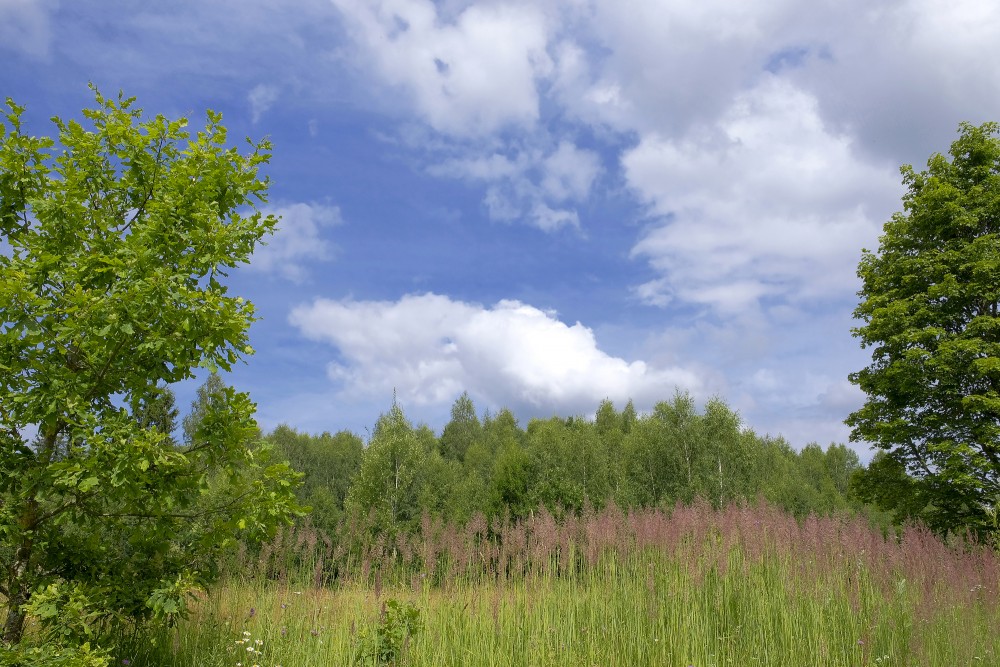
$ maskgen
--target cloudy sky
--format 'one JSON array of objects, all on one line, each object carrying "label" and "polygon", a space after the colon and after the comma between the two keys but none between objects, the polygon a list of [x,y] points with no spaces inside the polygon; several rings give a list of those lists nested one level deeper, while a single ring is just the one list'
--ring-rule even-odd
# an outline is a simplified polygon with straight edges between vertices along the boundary
[{"label": "cloudy sky", "polygon": [[[364,434],[396,394],[410,417],[440,429],[457,395],[467,389],[480,409],[510,406],[520,418],[591,413],[604,397],[644,409],[682,389],[701,400],[721,396],[759,433],[782,434],[795,446],[848,440],[843,420],[862,400],[845,378],[869,359],[850,334],[861,247],[876,248],[881,225],[900,206],[900,163],[924,165],[930,153],[947,150],[959,123],[1000,119],[1000,4],[987,0],[819,0],[809,3],[786,0],[340,0],[119,2],[90,0],[0,0],[0,95],[27,106],[31,132],[49,134],[49,116],[73,117],[92,102],[88,80],[110,95],[122,89],[149,112],[202,119],[205,108],[221,111],[233,137],[272,138],[270,209],[283,217],[280,231],[233,280],[235,291],[254,300],[263,319],[252,329],[257,355],[228,378],[258,401],[260,421],[268,429],[282,422],[310,431],[349,429]],[[194,386],[177,391],[185,405]]]}]

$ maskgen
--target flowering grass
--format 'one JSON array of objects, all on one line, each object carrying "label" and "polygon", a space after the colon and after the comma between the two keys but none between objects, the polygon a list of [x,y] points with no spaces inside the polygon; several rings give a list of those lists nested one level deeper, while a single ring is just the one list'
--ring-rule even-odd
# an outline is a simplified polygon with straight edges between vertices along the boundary
[{"label": "flowering grass", "polygon": [[858,519],[814,518],[799,522],[769,507],[732,507],[720,512],[698,506],[625,514],[613,508],[560,522],[544,512],[527,521],[489,526],[478,520],[463,528],[426,525],[421,539],[370,548],[339,564],[337,585],[314,585],[333,552],[320,550],[312,561],[299,557],[299,570],[274,579],[254,572],[271,566],[258,560],[246,572],[197,602],[189,619],[153,637],[120,638],[117,657],[134,665],[283,667],[348,665],[358,656],[359,637],[381,621],[389,598],[413,604],[420,610],[423,630],[407,638],[397,665],[668,665],[705,667],[731,665],[1000,665],[1000,564],[994,551],[978,547],[952,548],[917,527],[887,540]]}]

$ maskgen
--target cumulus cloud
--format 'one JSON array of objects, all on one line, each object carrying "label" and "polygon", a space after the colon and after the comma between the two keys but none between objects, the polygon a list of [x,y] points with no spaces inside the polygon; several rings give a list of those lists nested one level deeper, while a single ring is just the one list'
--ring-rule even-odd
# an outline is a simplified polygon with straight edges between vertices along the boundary
[{"label": "cumulus cloud", "polygon": [[50,16],[58,7],[57,0],[0,0],[0,49],[4,48],[33,57],[44,57],[48,55],[51,44]]},{"label": "cumulus cloud", "polygon": [[258,84],[248,93],[247,98],[251,111],[252,122],[256,124],[265,113],[272,107],[279,97],[279,91],[276,86],[264,84]]},{"label": "cumulus cloud", "polygon": [[697,374],[677,366],[654,367],[642,361],[628,361],[601,351],[592,330],[578,322],[569,326],[553,314],[514,300],[504,300],[491,307],[449,299],[441,294],[408,295],[395,302],[320,299],[293,309],[289,321],[310,339],[329,343],[337,349],[340,360],[329,365],[329,377],[342,385],[344,394],[384,396],[395,389],[404,400],[416,404],[448,404],[464,389],[491,404],[538,413],[549,411],[567,414],[591,412],[605,396],[621,402],[631,397],[643,405],[671,396],[676,387],[698,390]]},{"label": "cumulus cloud", "polygon": [[539,98],[535,82],[551,70],[551,62],[546,52],[547,29],[545,16],[529,4],[478,4],[467,7],[453,16],[429,0],[333,0],[334,5],[342,12],[361,51],[359,65],[364,69],[371,69],[383,82],[407,91],[417,111],[429,125],[442,133],[461,136],[479,135],[492,132],[509,125],[522,126],[534,124],[539,114]]},{"label": "cumulus cloud", "polygon": [[326,236],[328,230],[342,222],[339,207],[318,204],[294,203],[289,205],[264,210],[264,214],[272,214],[279,217],[278,229],[273,236],[265,240],[266,245],[258,246],[253,256],[250,269],[258,272],[275,274],[293,282],[303,282],[307,277],[306,263],[330,259],[335,248]]},{"label": "cumulus cloud", "polygon": [[662,276],[638,287],[638,294],[651,304],[664,305],[672,299],[706,305],[730,316],[758,306],[762,300],[795,301],[842,294],[852,284],[860,248],[873,243],[883,222],[899,198],[898,176],[891,169],[869,165],[855,154],[850,137],[826,129],[814,97],[772,76],[752,90],[739,94],[717,122],[693,129],[681,138],[648,135],[622,157],[626,179],[637,195],[665,222],[653,226],[635,245],[633,255],[647,259]]}]

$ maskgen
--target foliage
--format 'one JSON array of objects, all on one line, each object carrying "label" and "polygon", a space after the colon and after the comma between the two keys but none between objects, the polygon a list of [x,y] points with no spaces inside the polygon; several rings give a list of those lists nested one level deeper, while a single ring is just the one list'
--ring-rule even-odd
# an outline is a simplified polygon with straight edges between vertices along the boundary
[{"label": "foliage", "polygon": [[332,534],[341,518],[349,488],[360,467],[364,448],[361,438],[347,431],[341,431],[335,434],[325,433],[315,436],[299,432],[286,425],[280,425],[265,438],[273,445],[276,458],[288,461],[292,468],[303,473],[302,484],[295,490],[299,503],[312,508],[310,519],[313,526]]},{"label": "foliage", "polygon": [[351,486],[345,503],[348,510],[359,516],[371,516],[375,530],[393,536],[400,531],[415,524],[419,516],[418,499],[422,482],[422,464],[423,452],[413,428],[397,404],[393,404],[389,412],[380,417],[375,427],[372,438],[363,454],[360,468]]},{"label": "foliage", "polygon": [[465,457],[467,449],[482,438],[482,426],[476,414],[474,404],[466,391],[456,401],[451,410],[451,419],[445,426],[440,439],[442,452],[444,456],[462,461]]},{"label": "foliage", "polygon": [[[380,418],[369,446],[362,451],[360,440],[349,434],[311,436],[280,426],[268,438],[306,479],[299,498],[315,508],[310,528],[319,528],[330,542],[353,550],[366,540],[380,536],[389,549],[398,536],[428,529],[427,519],[466,523],[478,514],[489,520],[528,518],[542,507],[559,516],[603,509],[609,502],[628,509],[667,506],[704,497],[717,507],[763,498],[801,517],[865,509],[853,496],[860,487],[850,479],[861,467],[855,452],[842,445],[830,445],[825,451],[813,442],[798,453],[781,438],[761,437],[743,427],[740,416],[719,399],[709,400],[700,412],[690,396],[678,392],[672,400],[658,403],[651,414],[637,415],[630,401],[620,413],[609,400],[601,403],[593,420],[574,418],[533,419],[523,431],[509,409],[482,418],[480,435],[467,448],[461,461],[442,453],[445,449],[427,426],[412,427],[397,404]],[[475,411],[465,395],[455,403],[467,417]]]},{"label": "foliage", "polygon": [[68,646],[56,643],[47,643],[41,646],[28,646],[20,645],[8,646],[0,645],[0,666],[5,667],[110,667],[111,661],[108,651],[93,647],[88,641],[76,646]]},{"label": "foliage", "polygon": [[[920,518],[941,532],[971,529],[982,534],[990,530],[989,513],[1000,501],[1000,210],[1000,124],[987,123],[978,127],[963,123],[948,156],[932,155],[925,171],[918,172],[908,165],[901,169],[907,190],[903,198],[904,211],[894,215],[885,225],[878,252],[865,251],[857,272],[864,282],[855,316],[864,323],[853,331],[872,352],[872,364],[850,377],[868,396],[864,406],[849,417],[853,439],[870,442],[885,454],[878,467],[869,471],[870,482],[858,487],[872,491],[867,497]],[[889,475],[885,481],[906,498],[884,493],[877,472]]]},{"label": "foliage", "polygon": [[419,608],[409,602],[401,602],[395,599],[389,599],[384,604],[378,623],[371,627],[362,628],[358,635],[358,646],[354,660],[354,664],[396,665],[402,660],[412,638],[420,632],[423,626]]},{"label": "foliage", "polygon": [[178,448],[168,430],[175,413],[161,386],[192,377],[198,365],[226,370],[250,353],[247,330],[255,315],[251,303],[226,293],[225,270],[247,262],[257,243],[277,222],[254,209],[265,198],[266,184],[257,174],[269,157],[269,143],[251,144],[247,156],[227,147],[220,115],[209,111],[205,128],[191,136],[183,119],[145,118],[131,98],[106,99],[95,90],[96,106],[83,112],[87,124],[54,118],[59,141],[29,136],[22,126],[23,109],[9,100],[0,127],[0,233],[9,250],[0,257],[0,590],[7,601],[3,640],[10,645],[21,640],[28,608],[35,592],[64,591],[45,599],[64,614],[79,602],[108,620],[183,611],[186,588],[210,582],[215,575],[215,554],[237,536],[260,537],[295,510],[290,469],[268,463],[266,451],[251,446],[257,433],[250,397],[225,387],[184,446]]}]

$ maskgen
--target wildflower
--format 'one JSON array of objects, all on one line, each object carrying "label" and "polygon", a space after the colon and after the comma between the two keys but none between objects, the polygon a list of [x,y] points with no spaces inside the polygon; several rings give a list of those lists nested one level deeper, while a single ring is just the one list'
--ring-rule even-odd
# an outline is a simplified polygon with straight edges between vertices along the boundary
[{"label": "wildflower", "polygon": [[131,663],[129,659],[125,658],[126,659],[122,659],[121,663],[126,667],[128,667]]}]

